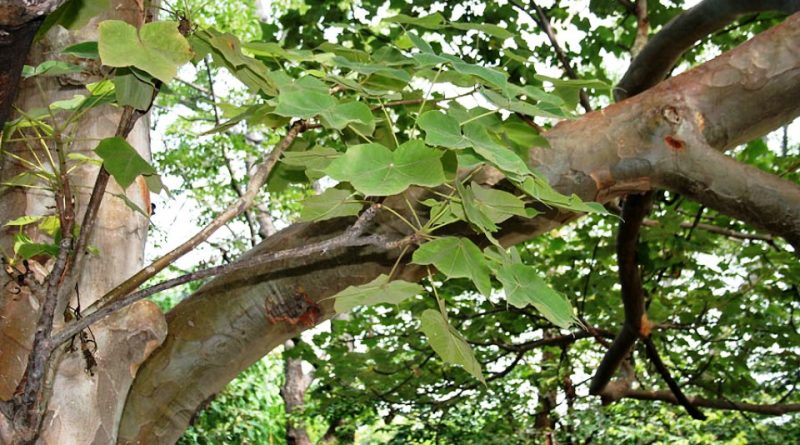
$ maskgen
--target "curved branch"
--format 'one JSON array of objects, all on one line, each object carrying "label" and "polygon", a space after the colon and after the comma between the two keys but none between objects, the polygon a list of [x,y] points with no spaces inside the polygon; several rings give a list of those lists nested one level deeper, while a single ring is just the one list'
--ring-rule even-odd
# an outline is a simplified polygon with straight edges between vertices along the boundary
[{"label": "curved branch", "polygon": [[632,62],[628,70],[615,89],[615,96],[621,98],[633,96],[653,86],[665,78],[674,65],[685,51],[689,49],[699,40],[729,24],[742,15],[746,14],[777,10],[789,14],[800,10],[800,0],[764,0],[760,1],[744,0],[704,0],[699,4],[676,17],[666,25],[653,37]]},{"label": "curved branch", "polygon": [[653,193],[649,192],[641,195],[634,194],[628,195],[623,206],[622,217],[617,238],[617,254],[622,297],[624,308],[625,318],[623,326],[606,353],[596,371],[590,385],[590,394],[597,395],[601,393],[630,352],[639,336],[646,337],[649,333],[650,326],[646,316],[644,296],[639,268],[636,259],[636,249],[639,238],[639,231],[644,219],[651,210],[653,199]]}]

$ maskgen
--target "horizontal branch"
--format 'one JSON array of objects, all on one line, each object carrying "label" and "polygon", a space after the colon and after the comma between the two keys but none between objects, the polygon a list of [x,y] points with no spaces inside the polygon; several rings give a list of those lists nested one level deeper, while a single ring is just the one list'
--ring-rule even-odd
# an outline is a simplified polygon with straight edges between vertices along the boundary
[{"label": "horizontal branch", "polygon": [[[791,413],[800,412],[800,403],[780,404],[758,404],[742,402],[738,402],[722,399],[710,399],[699,397],[688,397],[689,403],[696,407],[700,407],[723,410],[729,410],[754,413],[767,415],[778,416]],[[621,397],[624,398],[648,401],[661,401],[676,405],[680,404],[674,395],[671,391],[661,390],[653,391],[643,390],[629,389],[620,393]]]},{"label": "horizontal branch", "polygon": [[693,200],[775,235],[783,237],[794,247],[796,253],[800,256],[800,185],[792,181],[784,179],[732,158],[709,147],[698,144],[677,152],[669,159],[656,166],[655,184],[681,194]]},{"label": "horizontal branch", "polygon": [[381,205],[375,204],[364,212],[351,227],[341,234],[333,238],[304,246],[258,255],[233,262],[185,274],[175,278],[164,281],[156,285],[134,292],[112,301],[100,307],[95,311],[69,324],[52,337],[48,345],[51,351],[96,322],[138,301],[168,289],[194,281],[210,277],[254,268],[289,258],[299,258],[339,248],[371,245],[380,247],[384,249],[394,249],[402,247],[413,242],[413,237],[405,238],[398,240],[389,240],[385,237],[380,235],[361,236],[367,228],[367,224],[373,219]]},{"label": "horizontal branch", "polygon": [[[764,241],[770,243],[774,241],[774,237],[768,234],[750,233],[738,231],[710,224],[702,223],[695,224],[691,222],[685,221],[680,223],[680,227],[688,229],[694,228],[731,238],[742,240],[747,240]],[[649,227],[656,227],[661,224],[659,221],[651,219],[645,219],[642,225]]]}]

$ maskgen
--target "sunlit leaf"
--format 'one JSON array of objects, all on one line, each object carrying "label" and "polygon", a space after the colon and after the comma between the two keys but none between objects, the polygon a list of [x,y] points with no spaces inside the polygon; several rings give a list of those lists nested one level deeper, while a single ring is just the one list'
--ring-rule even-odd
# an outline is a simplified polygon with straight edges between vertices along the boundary
[{"label": "sunlit leaf", "polygon": [[363,202],[352,198],[353,193],[350,191],[330,188],[321,193],[323,194],[311,196],[302,201],[303,207],[299,218],[304,221],[319,221],[339,217],[357,215],[363,206]]},{"label": "sunlit leaf", "polygon": [[104,65],[115,67],[121,67],[134,66],[147,72],[165,83],[172,79],[175,75],[178,67],[192,59],[192,52],[188,43],[178,30],[178,23],[166,21],[154,22],[145,24],[138,30],[128,23],[117,20],[103,21],[99,26],[99,36],[98,47],[101,60]]},{"label": "sunlit leaf", "polygon": [[400,193],[411,185],[435,186],[443,183],[445,179],[441,161],[442,152],[427,147],[420,140],[413,140],[403,144],[393,152],[383,145],[374,143],[351,146],[345,154],[331,163],[325,171],[336,180],[350,182],[356,190],[370,196],[386,196]]},{"label": "sunlit leaf", "polygon": [[424,292],[423,287],[418,284],[399,280],[389,281],[389,276],[382,274],[372,281],[366,284],[358,286],[350,286],[333,296],[335,300],[334,304],[334,308],[337,313],[343,313],[348,312],[356,306],[382,304],[380,303],[398,304],[410,297],[415,296]]},{"label": "sunlit leaf", "polygon": [[443,237],[422,244],[413,254],[412,261],[417,264],[426,265],[432,265],[442,273],[450,278],[469,278],[483,295],[491,295],[490,271],[480,250],[470,239],[459,237]]}]

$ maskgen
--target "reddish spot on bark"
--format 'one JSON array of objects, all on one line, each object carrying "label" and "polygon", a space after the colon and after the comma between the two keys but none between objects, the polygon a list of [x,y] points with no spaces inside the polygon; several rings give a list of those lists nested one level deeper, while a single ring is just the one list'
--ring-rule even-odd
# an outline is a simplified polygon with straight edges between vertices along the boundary
[{"label": "reddish spot on bark", "polygon": [[681,140],[674,138],[671,136],[667,136],[664,140],[666,144],[674,150],[679,151],[685,149],[685,144]]},{"label": "reddish spot on bark", "polygon": [[307,327],[312,327],[318,323],[321,313],[321,307],[309,297],[301,288],[294,292],[292,298],[281,301],[274,298],[268,298],[265,303],[266,317],[269,322],[275,324],[279,322],[284,321],[292,325],[301,325]]}]

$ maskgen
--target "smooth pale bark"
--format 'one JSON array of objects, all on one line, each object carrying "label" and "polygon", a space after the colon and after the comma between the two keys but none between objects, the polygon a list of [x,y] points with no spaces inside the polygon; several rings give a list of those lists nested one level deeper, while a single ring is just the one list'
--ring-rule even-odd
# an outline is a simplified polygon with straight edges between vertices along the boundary
[{"label": "smooth pale bark", "polygon": [[[49,383],[53,388],[39,443],[48,444],[106,444],[114,442],[125,395],[140,364],[164,339],[167,326],[160,310],[151,302],[141,302],[91,328],[98,346],[95,355],[97,366],[92,376],[86,370],[86,364],[80,350],[61,355],[54,378]],[[148,221],[141,215],[135,213],[119,199],[107,194],[100,208],[98,220],[90,245],[97,247],[100,254],[89,259],[78,287],[81,306],[86,307],[142,267],[144,247]],[[41,304],[26,288],[16,289],[4,272],[0,278],[3,292],[0,308],[0,399],[9,400],[23,374]],[[50,102],[86,93],[83,84],[97,79],[63,77],[40,79],[45,97],[31,80],[22,83],[16,106],[23,109],[46,106]],[[19,216],[53,214],[53,193],[37,189],[8,188],[0,192],[0,224]],[[89,156],[99,140],[113,135],[119,121],[119,111],[106,106],[89,112],[81,122],[72,151]],[[53,57],[53,51],[81,41],[95,39],[97,19],[78,33],[68,33],[62,29],[53,29],[28,57],[30,64]],[[97,173],[94,167],[79,167],[71,177],[78,206],[78,216],[82,214]],[[149,125],[145,118],[138,123],[127,140],[145,157],[149,157]],[[139,24],[143,13],[132,0],[115,2],[115,16]],[[149,208],[148,192],[143,182],[137,182],[126,191],[129,198],[142,208]],[[22,171],[21,166],[4,156],[0,176],[4,181]],[[16,228],[3,227],[0,241],[3,252],[10,252]],[[26,144],[9,144],[5,149],[27,158],[32,157]],[[11,442],[12,435],[4,418],[0,418],[0,443]],[[56,330],[63,322],[64,301],[57,312]],[[123,192],[115,183],[107,190],[113,194]],[[39,145],[33,140],[38,156],[44,159]],[[33,227],[28,233],[35,239],[40,236]],[[76,307],[75,295],[70,305]]]},{"label": "smooth pale bark", "polygon": [[[723,211],[732,210],[722,203],[727,196],[721,181],[728,176],[717,164],[693,164],[710,158],[710,151],[723,150],[764,134],[794,119],[800,112],[800,15],[794,15],[777,27],[762,34],[742,46],[680,76],[667,81],[638,96],[572,121],[561,123],[545,135],[553,148],[531,150],[532,164],[542,171],[560,192],[577,194],[583,199],[604,202],[627,192],[666,188],[705,199],[704,190],[723,189],[707,202]],[[294,260],[217,278],[168,313],[169,334],[163,346],[150,357],[137,375],[127,402],[120,429],[119,443],[164,444],[176,441],[203,400],[218,391],[240,371],[305,328],[284,323],[272,324],[265,320],[265,305],[274,300],[292,299],[300,288],[316,301],[324,300],[350,284],[361,284],[389,271],[398,252],[381,252],[369,247],[336,250],[317,257]],[[253,248],[249,255],[288,248],[335,236],[345,228],[348,221],[333,221],[322,223],[293,225]],[[580,216],[552,210],[532,220],[512,219],[503,226],[500,237],[506,245],[526,240]],[[789,224],[770,224],[752,213],[776,210],[774,205],[749,192],[739,198],[738,207],[756,210],[738,213],[746,222],[767,228],[791,241],[798,231]],[[783,193],[791,210],[776,216],[785,220],[800,212],[798,185],[771,177],[766,193]],[[404,234],[402,226],[385,217],[372,231]],[[400,267],[400,277],[415,279],[421,275],[413,266]],[[333,315],[330,299],[321,302],[324,319]],[[751,169],[731,161],[740,169]]]}]

